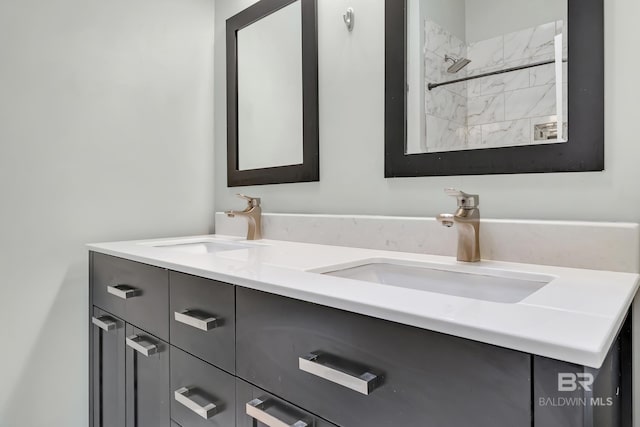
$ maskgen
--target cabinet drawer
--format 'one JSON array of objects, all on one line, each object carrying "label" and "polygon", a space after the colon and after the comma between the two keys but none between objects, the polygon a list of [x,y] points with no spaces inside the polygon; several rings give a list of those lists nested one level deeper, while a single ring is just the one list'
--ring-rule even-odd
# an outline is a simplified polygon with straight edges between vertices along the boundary
[{"label": "cabinet drawer", "polygon": [[171,344],[176,346],[196,356],[229,372],[235,372],[235,291],[233,286],[219,282],[175,272],[170,272],[170,326]]},{"label": "cabinet drawer", "polygon": [[171,389],[172,395],[171,408],[172,418],[183,427],[224,427],[235,426],[235,378],[227,373],[196,358],[177,348],[171,346]]},{"label": "cabinet drawer", "polygon": [[314,427],[334,427],[336,426],[305,411],[250,384],[238,379],[236,387],[237,415],[237,427],[273,427],[285,425],[287,426]]},{"label": "cabinet drawer", "polygon": [[93,290],[93,303],[130,323],[168,342],[169,334],[168,305],[169,295],[167,270],[99,253],[93,253],[93,265],[91,278]]},{"label": "cabinet drawer", "polygon": [[531,386],[530,379],[531,359],[527,354],[395,323],[238,287],[236,293],[237,321],[237,375],[336,424],[346,426],[413,426],[430,427],[457,426],[494,427],[498,425],[517,427],[531,425]]}]

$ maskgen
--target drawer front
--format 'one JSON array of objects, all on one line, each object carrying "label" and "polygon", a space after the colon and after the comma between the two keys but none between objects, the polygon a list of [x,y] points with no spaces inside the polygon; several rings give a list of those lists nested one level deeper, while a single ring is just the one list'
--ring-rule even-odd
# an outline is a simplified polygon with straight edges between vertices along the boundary
[{"label": "drawer front", "polygon": [[234,286],[215,281],[170,271],[170,322],[171,344],[176,346],[200,358],[229,372],[235,372],[235,293]]},{"label": "drawer front", "polygon": [[335,425],[315,416],[256,387],[239,379],[238,378],[236,387],[237,415],[237,427],[275,427],[284,426],[307,427],[335,427]]},{"label": "drawer front", "polygon": [[530,427],[531,411],[530,355],[463,339],[239,287],[236,292],[237,321],[237,375],[336,424],[346,426],[414,426],[429,427],[458,426],[493,427],[501,425]]},{"label": "drawer front", "polygon": [[127,323],[126,333],[126,427],[170,427],[170,389],[169,366],[169,348],[168,344]]},{"label": "drawer front", "polygon": [[196,358],[177,348],[171,346],[171,392],[172,396],[171,407],[172,418],[183,427],[224,427],[235,426],[235,378],[223,371]]},{"label": "drawer front", "polygon": [[132,324],[168,342],[169,334],[168,303],[169,299],[168,276],[167,270],[103,254],[93,253],[92,283],[93,291],[93,303]]}]

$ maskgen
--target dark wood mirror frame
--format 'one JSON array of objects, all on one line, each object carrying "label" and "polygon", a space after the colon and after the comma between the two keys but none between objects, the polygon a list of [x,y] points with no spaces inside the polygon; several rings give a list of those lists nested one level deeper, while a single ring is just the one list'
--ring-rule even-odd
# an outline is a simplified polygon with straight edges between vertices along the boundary
[{"label": "dark wood mirror frame", "polygon": [[[319,181],[319,130],[318,107],[318,79],[317,0],[261,0],[226,21],[227,99],[227,177],[228,187]],[[302,45],[303,133],[303,164],[247,170],[238,170],[238,85],[237,62],[237,32],[257,21],[295,2],[301,1],[302,37]]]},{"label": "dark wood mirror frame", "polygon": [[568,21],[570,25],[568,36],[568,141],[563,143],[481,149],[405,155],[407,118],[406,14],[406,0],[385,0],[385,178],[402,177],[532,173],[598,171],[604,170],[604,9],[603,0],[568,0]]}]

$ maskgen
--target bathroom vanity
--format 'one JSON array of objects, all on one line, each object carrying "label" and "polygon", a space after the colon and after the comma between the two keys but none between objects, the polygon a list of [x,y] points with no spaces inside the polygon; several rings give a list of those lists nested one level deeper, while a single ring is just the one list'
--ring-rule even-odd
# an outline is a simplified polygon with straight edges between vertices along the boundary
[{"label": "bathroom vanity", "polygon": [[[90,244],[90,425],[94,427],[289,426],[509,426],[574,427],[593,426],[631,426],[631,324],[627,312],[638,285],[638,275],[634,274],[483,261],[476,266],[463,265],[448,257],[269,240],[250,242],[220,235],[176,240]],[[453,291],[423,290],[393,281],[409,279],[415,270],[443,275],[444,284],[451,277],[495,278],[524,288],[501,302],[488,293],[466,294],[465,286]],[[579,283],[588,297],[583,301],[567,294]]]}]

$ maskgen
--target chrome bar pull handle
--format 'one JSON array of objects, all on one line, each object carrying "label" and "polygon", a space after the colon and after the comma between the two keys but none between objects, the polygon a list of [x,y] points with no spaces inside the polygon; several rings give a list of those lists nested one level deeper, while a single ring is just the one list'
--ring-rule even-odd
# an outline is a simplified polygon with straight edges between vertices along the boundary
[{"label": "chrome bar pull handle", "polygon": [[299,420],[292,424],[289,424],[281,420],[266,412],[265,408],[267,401],[266,399],[254,399],[246,404],[246,413],[248,416],[269,427],[308,427],[308,425],[305,421]]},{"label": "chrome bar pull handle", "polygon": [[191,310],[184,310],[180,312],[174,312],[174,317],[177,322],[187,325],[206,332],[219,326],[218,323],[218,319],[212,316],[204,315]]},{"label": "chrome bar pull handle", "polygon": [[189,397],[193,390],[186,387],[182,387],[174,392],[174,399],[178,402],[186,407],[196,414],[203,418],[207,420],[213,417],[218,413],[218,409],[215,404],[210,402],[205,404],[204,406],[199,404]]},{"label": "chrome bar pull handle", "polygon": [[379,377],[371,372],[366,372],[359,375],[353,375],[323,364],[319,361],[321,354],[317,353],[311,353],[303,357],[299,357],[299,369],[303,371],[355,391],[368,396],[379,384]]},{"label": "chrome bar pull handle", "polygon": [[141,295],[141,291],[135,288],[131,287],[127,285],[117,285],[113,286],[108,286],[107,289],[108,293],[125,300]]},{"label": "chrome bar pull handle", "polygon": [[133,335],[126,338],[126,345],[131,348],[135,351],[141,354],[146,357],[156,354],[158,351],[158,345],[154,344],[147,341],[146,344],[144,339],[138,335]]},{"label": "chrome bar pull handle", "polygon": [[99,317],[92,317],[92,323],[99,328],[106,332],[109,332],[116,329],[117,325],[114,319],[108,316],[103,316]]}]

